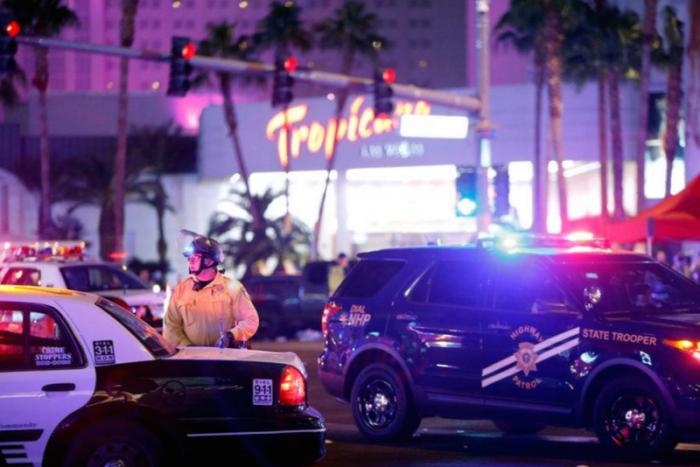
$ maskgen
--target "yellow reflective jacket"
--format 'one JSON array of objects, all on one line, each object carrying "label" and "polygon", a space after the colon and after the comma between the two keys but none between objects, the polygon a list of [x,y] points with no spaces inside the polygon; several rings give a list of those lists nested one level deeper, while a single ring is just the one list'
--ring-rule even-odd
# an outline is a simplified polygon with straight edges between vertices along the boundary
[{"label": "yellow reflective jacket", "polygon": [[164,317],[164,337],[177,346],[215,346],[220,337],[220,317],[224,332],[230,331],[236,341],[249,340],[257,331],[259,323],[258,315],[242,283],[218,273],[214,280],[199,291],[193,291],[194,279],[190,277],[176,286],[170,298]]}]

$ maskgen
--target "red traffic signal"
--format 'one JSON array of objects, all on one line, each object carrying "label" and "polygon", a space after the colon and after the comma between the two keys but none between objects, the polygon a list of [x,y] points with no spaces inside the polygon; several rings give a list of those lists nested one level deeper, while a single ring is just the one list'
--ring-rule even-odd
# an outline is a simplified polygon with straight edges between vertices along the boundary
[{"label": "red traffic signal", "polygon": [[19,23],[16,21],[11,21],[6,27],[6,31],[8,36],[12,38],[13,38],[19,35],[21,29]]},{"label": "red traffic signal", "polygon": [[292,72],[296,70],[298,66],[298,62],[295,58],[290,56],[285,60],[283,65],[285,70],[289,73],[290,72]]},{"label": "red traffic signal", "polygon": [[394,70],[389,68],[388,68],[384,70],[382,74],[382,78],[385,83],[390,84],[394,83],[396,79],[396,74]]},{"label": "red traffic signal", "polygon": [[188,43],[182,50],[182,57],[187,60],[191,59],[195,56],[196,52],[196,48],[194,44],[192,43]]}]

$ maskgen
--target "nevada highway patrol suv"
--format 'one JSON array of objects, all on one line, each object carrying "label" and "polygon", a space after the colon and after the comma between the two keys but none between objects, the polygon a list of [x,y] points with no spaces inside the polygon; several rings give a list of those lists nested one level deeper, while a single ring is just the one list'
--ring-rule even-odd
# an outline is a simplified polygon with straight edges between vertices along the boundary
[{"label": "nevada highway patrol suv", "polygon": [[7,285],[19,285],[53,287],[93,293],[103,296],[131,311],[152,326],[161,329],[166,296],[164,292],[155,291],[137,276],[120,265],[113,263],[84,260],[84,243],[71,241],[55,242],[7,242],[2,252],[3,262],[0,266],[0,283]]},{"label": "nevada highway patrol suv", "polygon": [[424,417],[491,419],[505,432],[533,433],[548,425],[582,426],[594,430],[602,443],[621,454],[648,455],[673,450],[682,434],[700,430],[700,287],[646,255],[610,250],[605,242],[594,240],[582,243],[548,237],[530,237],[526,246],[513,237],[474,246],[391,249],[364,254],[326,306],[322,320],[326,346],[319,360],[319,376],[327,392],[351,402],[355,421],[362,434],[377,440],[411,436]]},{"label": "nevada highway patrol suv", "polygon": [[306,402],[306,370],[296,354],[196,347],[175,348],[152,328],[121,307],[95,295],[65,290],[34,287],[0,286],[0,465],[23,466],[108,467],[123,466],[153,467],[176,465],[189,458],[196,458],[196,465],[210,465],[206,458],[233,459],[237,448],[244,448],[258,460],[283,455],[286,462],[300,465],[314,462],[324,455],[325,420]]}]

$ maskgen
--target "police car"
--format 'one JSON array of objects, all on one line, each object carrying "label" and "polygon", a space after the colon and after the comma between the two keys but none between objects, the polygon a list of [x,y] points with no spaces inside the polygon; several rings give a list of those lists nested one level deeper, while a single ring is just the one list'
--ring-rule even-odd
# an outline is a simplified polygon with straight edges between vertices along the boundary
[{"label": "police car", "polygon": [[505,238],[469,246],[404,248],[365,253],[326,306],[322,319],[325,344],[317,372],[328,393],[351,402],[355,423],[362,433],[371,439],[390,439],[411,436],[424,417],[490,419],[508,433],[535,433],[547,425],[583,426],[594,430],[602,444],[624,455],[650,455],[672,450],[684,434],[700,431],[700,287],[646,255],[610,250],[604,241],[592,240],[583,243],[549,237]]},{"label": "police car", "polygon": [[96,295],[58,289],[0,285],[0,465],[29,466],[149,466],[177,465],[189,456],[197,456],[197,465],[209,465],[203,458],[235,458],[235,448],[244,448],[258,459],[268,459],[274,454],[284,455],[287,462],[300,465],[314,462],[324,455],[325,424],[322,416],[307,404],[305,368],[296,354],[195,347],[175,348],[152,328],[121,307]]},{"label": "police car", "polygon": [[154,327],[161,329],[166,294],[151,287],[123,266],[113,263],[86,260],[84,254],[84,242],[61,241],[53,242],[8,242],[4,244],[3,261],[0,265],[0,283],[7,285],[24,285],[62,288],[97,294],[109,299],[129,310]]}]

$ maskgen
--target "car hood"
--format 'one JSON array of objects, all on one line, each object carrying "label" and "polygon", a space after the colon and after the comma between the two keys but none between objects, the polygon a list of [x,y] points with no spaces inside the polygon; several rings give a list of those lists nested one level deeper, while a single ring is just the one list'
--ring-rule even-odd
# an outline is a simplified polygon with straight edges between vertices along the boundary
[{"label": "car hood", "polygon": [[274,363],[292,366],[299,370],[306,377],[308,376],[305,368],[302,362],[296,354],[292,352],[274,352],[250,350],[238,349],[221,349],[213,347],[194,347],[178,347],[178,352],[169,358],[175,360],[207,360],[230,361],[247,361],[253,363]]}]

